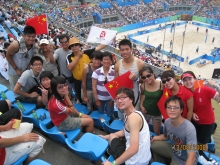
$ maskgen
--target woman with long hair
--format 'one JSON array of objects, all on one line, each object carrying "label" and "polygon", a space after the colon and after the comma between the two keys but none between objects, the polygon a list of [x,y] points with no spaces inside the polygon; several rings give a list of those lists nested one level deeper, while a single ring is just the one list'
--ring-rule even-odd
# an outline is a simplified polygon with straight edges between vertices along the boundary
[{"label": "woman with long hair", "polygon": [[152,121],[154,133],[158,135],[160,134],[161,124],[162,120],[161,113],[157,105],[157,103],[160,99],[162,95],[163,91],[163,86],[161,82],[161,81],[155,79],[155,76],[153,71],[151,67],[143,67],[140,71],[140,77],[143,82],[141,85],[141,93],[140,104],[140,108],[142,112],[145,117],[146,120],[149,124],[150,118]]},{"label": "woman with long hair", "polygon": [[187,71],[182,74],[181,78],[183,82],[183,85],[191,91],[193,92],[194,103],[192,121],[196,129],[197,133],[197,139],[200,144],[206,145],[206,150],[208,150],[208,145],[206,144],[210,141],[212,132],[214,131],[215,123],[215,118],[211,102],[211,99],[214,99],[219,100],[220,98],[219,91],[220,93],[219,86],[210,80],[209,84],[217,88],[217,91],[209,87],[205,86],[197,88],[193,87],[196,80],[195,74],[191,71]]},{"label": "woman with long hair", "polygon": [[43,71],[40,75],[40,81],[41,85],[42,86],[38,87],[41,91],[42,95],[42,101],[45,106],[47,105],[48,101],[50,98],[52,94],[51,85],[50,86],[51,82],[51,79],[55,76],[49,71]]},{"label": "woman with long hair", "polygon": [[89,116],[78,112],[74,107],[69,97],[68,84],[64,78],[60,76],[55,76],[57,77],[52,78],[51,82],[52,96],[49,101],[48,104],[48,108],[53,124],[58,127],[59,130],[71,130],[83,127],[83,131],[93,133],[94,131],[94,124],[92,118]]}]

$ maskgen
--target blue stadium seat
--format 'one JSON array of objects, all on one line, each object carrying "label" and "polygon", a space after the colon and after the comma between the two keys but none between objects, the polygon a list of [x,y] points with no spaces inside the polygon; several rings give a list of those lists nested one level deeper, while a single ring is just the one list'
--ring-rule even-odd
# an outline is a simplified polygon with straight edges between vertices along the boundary
[{"label": "blue stadium seat", "polygon": [[104,129],[109,133],[113,133],[119,131],[123,129],[124,123],[122,120],[116,120],[118,119],[114,120],[109,126],[105,121],[104,124]]},{"label": "blue stadium seat", "polygon": [[1,91],[5,92],[9,89],[5,86],[1,84],[0,85],[0,92],[3,92]]},{"label": "blue stadium seat", "polygon": [[78,112],[82,113],[83,114],[87,114],[87,116],[90,112],[86,106],[79,104],[74,104],[74,106]]},{"label": "blue stadium seat", "polygon": [[[204,152],[207,157],[210,158],[211,158],[215,161],[216,161],[217,164],[220,164],[220,158],[217,156],[213,154],[207,153],[209,152]],[[199,161],[198,160],[198,165],[206,165],[204,164]],[[211,163],[214,164],[216,163]]]},{"label": "blue stadium seat", "polygon": [[[24,108],[24,111],[22,111],[22,114],[25,118],[25,115],[30,115],[28,114],[32,113],[32,111],[36,109],[36,104],[32,103],[28,103],[22,102],[21,103]],[[14,104],[15,107],[19,109],[16,102]]]},{"label": "blue stadium seat", "polygon": [[[102,129],[104,128],[104,123],[103,125],[104,122],[108,123],[110,121],[110,117],[105,114],[102,114],[97,111],[93,111],[90,115],[90,116],[93,120],[94,121],[94,125],[99,128],[103,128]],[[101,119],[104,119],[104,121],[101,121]]]},{"label": "blue stadium seat", "polygon": [[28,155],[25,155],[23,156],[18,160],[11,165],[20,165],[27,159]]},{"label": "blue stadium seat", "polygon": [[54,126],[51,128],[47,128],[47,126],[49,123],[46,124],[42,122],[40,122],[40,127],[43,132],[46,133],[49,137],[55,141],[59,142],[63,144],[66,144],[65,139],[68,139],[66,138],[73,140],[80,134],[81,130],[79,129],[72,130],[68,131],[62,131],[62,132],[55,126]]},{"label": "blue stadium seat", "polygon": [[50,164],[49,163],[39,159],[37,159],[33,160],[33,161],[28,164],[30,165],[52,165]]},{"label": "blue stadium seat", "polygon": [[67,138],[66,141],[67,144],[69,148],[73,150],[76,154],[86,159],[88,159],[92,161],[96,161],[100,160],[103,155],[106,151],[108,147],[108,142],[104,139],[98,136],[91,133],[85,133],[78,141],[74,143],[72,142],[74,139]]},{"label": "blue stadium seat", "polygon": [[165,164],[157,162],[153,162],[153,163],[150,164],[152,165],[165,165]]},{"label": "blue stadium seat", "polygon": [[[50,113],[46,110],[42,108],[41,108],[39,109],[38,109],[35,111],[38,117],[38,120],[37,120],[33,117],[32,113],[28,115],[23,115],[23,120],[26,122],[33,123],[35,127],[40,128],[40,124],[41,122],[45,124],[46,125],[51,122]],[[45,120],[44,118],[45,116]]]}]

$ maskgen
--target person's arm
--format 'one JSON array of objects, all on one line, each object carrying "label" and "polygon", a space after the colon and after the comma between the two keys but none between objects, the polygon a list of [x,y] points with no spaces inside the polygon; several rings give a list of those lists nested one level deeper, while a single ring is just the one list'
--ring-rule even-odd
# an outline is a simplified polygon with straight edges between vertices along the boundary
[{"label": "person's arm", "polygon": [[101,44],[99,45],[95,48],[95,51],[100,51],[106,47],[108,45]]},{"label": "person's arm", "polygon": [[53,52],[51,50],[49,57],[50,63],[55,63],[56,61],[56,60],[53,55]]},{"label": "person's arm", "polygon": [[[128,118],[127,123],[129,128],[130,134],[130,145],[120,157],[115,160],[116,164],[120,164],[124,162],[130,158],[138,152],[139,148],[139,142],[140,130],[142,123],[143,125],[142,120],[140,115],[139,117],[139,114],[134,113],[130,115],[130,121]],[[132,116],[132,121],[131,119]]]},{"label": "person's arm", "polygon": [[19,136],[12,138],[6,138],[0,139],[0,148],[4,148],[8,147],[21,143],[33,141],[37,141],[39,139],[39,135],[38,135],[34,133],[27,133],[29,134],[25,134],[21,136]]},{"label": "person's arm", "polygon": [[146,113],[147,112],[145,108],[143,106],[143,102],[145,98],[144,91],[144,86],[143,88],[144,84],[142,84],[140,88],[141,90],[140,103],[140,108],[142,112],[142,113]]},{"label": "person's arm", "polygon": [[191,121],[193,113],[193,109],[194,103],[193,97],[192,97],[188,99],[187,102],[187,107],[188,111],[187,114],[187,118],[186,119],[190,121]]},{"label": "person's arm", "polygon": [[92,79],[92,86],[93,94],[96,102],[97,100],[98,102],[97,89],[97,79],[93,78]]},{"label": "person's arm", "polygon": [[151,142],[156,141],[165,141],[169,139],[163,135],[165,134],[161,134],[157,136],[154,136],[152,140],[151,141]]},{"label": "person's arm", "polygon": [[[71,71],[72,71],[78,62],[79,60],[82,56],[82,54],[78,55],[80,56],[75,56],[74,60],[73,61],[69,61],[69,59],[67,59],[67,68]],[[69,56],[69,58],[70,58],[70,57]]]},{"label": "person's arm", "polygon": [[88,71],[88,66],[89,64],[85,66],[83,70],[82,77],[82,85],[83,93],[84,99],[83,97],[84,101],[86,101],[87,103],[88,100],[86,88],[86,84]]},{"label": "person's arm", "polygon": [[193,165],[195,163],[196,159],[196,152],[187,152],[188,157],[187,158],[186,163],[185,161],[185,165]]},{"label": "person's arm", "polygon": [[[208,83],[213,86],[216,90],[217,92],[215,94],[213,99],[217,100],[218,102],[220,99],[220,89],[219,85],[214,82],[213,80],[209,80]],[[210,94],[213,92],[209,92]]]},{"label": "person's arm", "polygon": [[13,59],[14,54],[19,50],[19,48],[18,41],[13,41],[8,48],[6,55],[6,58],[8,62],[14,69],[18,75],[19,77],[22,73],[22,70],[19,69],[18,66],[17,67]]},{"label": "person's arm", "polygon": [[115,72],[115,77],[116,79],[119,75],[119,61],[115,64],[114,68]]},{"label": "person's arm", "polygon": [[27,97],[31,97],[30,94],[25,92],[21,91],[22,85],[21,84],[17,82],[14,88],[14,93],[19,94],[17,95],[21,95]]}]

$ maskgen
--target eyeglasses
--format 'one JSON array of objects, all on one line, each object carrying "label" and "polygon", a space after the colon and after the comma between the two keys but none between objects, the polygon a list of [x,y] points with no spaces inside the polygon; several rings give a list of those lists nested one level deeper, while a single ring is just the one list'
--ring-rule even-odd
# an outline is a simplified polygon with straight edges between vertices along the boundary
[{"label": "eyeglasses", "polygon": [[166,109],[169,110],[177,110],[181,107],[177,106],[172,106],[174,107],[170,106],[167,106]]},{"label": "eyeglasses", "polygon": [[63,89],[63,88],[68,86],[68,83],[65,83],[65,84],[57,86],[58,89]]},{"label": "eyeglasses", "polygon": [[69,46],[71,47],[80,46],[80,44],[73,44],[71,45]]},{"label": "eyeglasses", "polygon": [[42,66],[42,64],[38,63],[40,64],[33,64],[33,66]]},{"label": "eyeglasses", "polygon": [[150,78],[152,75],[152,73],[149,74],[145,76],[141,76],[142,79]]},{"label": "eyeglasses", "polygon": [[165,84],[165,83],[170,81],[172,78],[173,77],[168,77],[167,79],[163,80],[162,81],[163,84]]},{"label": "eyeglasses", "polygon": [[122,101],[129,96],[123,96],[121,97],[117,97],[116,96],[115,101],[123,100]]},{"label": "eyeglasses", "polygon": [[106,76],[105,79],[104,83],[105,85],[108,81],[108,78]]},{"label": "eyeglasses", "polygon": [[60,42],[62,41],[59,42],[62,44],[67,43],[69,41],[67,40],[65,41]]}]

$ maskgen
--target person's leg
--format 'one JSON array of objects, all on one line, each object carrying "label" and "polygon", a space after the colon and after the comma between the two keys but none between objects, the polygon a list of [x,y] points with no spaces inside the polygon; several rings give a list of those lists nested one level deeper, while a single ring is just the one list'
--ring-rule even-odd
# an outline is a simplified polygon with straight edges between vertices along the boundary
[{"label": "person's leg", "polygon": [[160,116],[156,116],[152,117],[152,120],[154,132],[155,134],[160,135],[160,131],[161,127],[162,117]]},{"label": "person's leg", "polygon": [[81,81],[75,79],[74,82],[74,86],[76,94],[77,99],[81,102],[79,103],[82,103],[81,92]]},{"label": "person's leg", "polygon": [[9,79],[10,87],[13,92],[14,88],[14,87],[17,82],[19,78],[17,75],[12,75],[8,74]]},{"label": "person's leg", "polygon": [[161,162],[167,164],[167,162],[171,160],[172,158],[172,152],[171,145],[168,143],[164,141],[155,141],[151,143],[152,158],[154,161]]},{"label": "person's leg", "polygon": [[105,108],[107,116],[109,116],[112,122],[113,119],[114,121],[114,105],[112,104],[110,108],[110,104],[111,100],[106,100],[105,103]]},{"label": "person's leg", "polygon": [[87,108],[91,111],[93,111],[93,105],[92,107],[94,100],[93,91],[87,90],[86,93],[87,91],[87,96],[89,100],[87,104]]},{"label": "person's leg", "polygon": [[43,146],[46,141],[43,137],[39,136],[39,139],[35,142],[30,142],[20,143],[16,145],[11,146],[6,148],[6,158],[4,164],[11,164],[15,162],[23,156],[26,155],[28,155],[28,157],[25,161],[24,163],[25,165],[29,164],[32,160],[34,160],[43,148]]},{"label": "person's leg", "polygon": [[2,113],[4,113],[10,110],[11,106],[11,104],[9,100],[0,100],[0,108],[1,106],[0,111]]},{"label": "person's leg", "polygon": [[0,125],[5,125],[10,121],[13,119],[17,119],[20,120],[22,115],[21,116],[21,111],[19,109],[15,108],[12,109],[6,112],[1,115],[0,116]]},{"label": "person's leg", "polygon": [[86,132],[94,133],[94,123],[92,118],[81,118],[81,125],[85,131]]},{"label": "person's leg", "polygon": [[99,106],[97,106],[98,110],[98,112],[104,114],[105,112],[105,101],[99,100],[101,105]]}]

